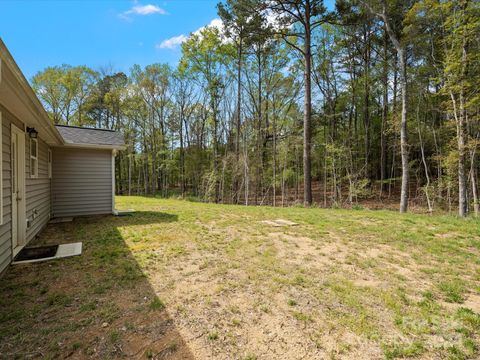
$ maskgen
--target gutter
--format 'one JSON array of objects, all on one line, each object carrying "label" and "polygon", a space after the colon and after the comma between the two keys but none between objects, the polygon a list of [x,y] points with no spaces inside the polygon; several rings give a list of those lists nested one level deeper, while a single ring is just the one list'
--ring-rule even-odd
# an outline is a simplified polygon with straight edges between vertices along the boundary
[{"label": "gutter", "polygon": [[77,148],[92,149],[113,150],[118,150],[118,151],[126,149],[126,145],[111,145],[91,144],[81,144],[65,143],[62,145],[55,146],[53,147],[72,148]]}]

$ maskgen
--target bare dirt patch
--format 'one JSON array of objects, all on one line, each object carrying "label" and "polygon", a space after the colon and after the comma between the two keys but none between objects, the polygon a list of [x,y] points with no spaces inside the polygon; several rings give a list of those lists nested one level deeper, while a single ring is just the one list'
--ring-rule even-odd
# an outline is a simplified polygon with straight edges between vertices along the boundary
[{"label": "bare dirt patch", "polygon": [[[188,268],[194,272],[189,276],[181,276],[175,264],[167,266],[161,278],[152,274],[160,296],[165,299],[170,309],[181,303],[173,316],[178,328],[198,359],[248,358],[269,359],[283,358],[294,359],[328,358],[334,356],[347,359],[382,359],[382,351],[379,346],[350,331],[338,327],[327,317],[328,307],[308,289],[311,284],[307,274],[314,273],[320,275],[314,281],[319,283],[343,266],[349,256],[356,253],[356,249],[351,249],[337,242],[329,236],[318,238],[303,236],[290,231],[267,233],[263,235],[242,232],[229,226],[223,233],[222,243],[240,242],[240,258],[235,257],[229,262],[225,262],[225,252],[195,249],[182,257],[182,269]],[[266,254],[268,265],[273,273],[268,272],[259,265],[252,265],[255,259],[248,258],[253,246],[248,242],[258,238],[255,247],[255,254]],[[383,283],[359,271],[356,276],[368,277],[354,282],[356,286],[380,287]],[[375,257],[381,253],[381,249],[367,251],[363,257]],[[209,259],[203,267],[199,265],[199,257]],[[168,289],[162,283],[173,284]],[[301,273],[306,268],[306,275]],[[243,240],[238,240],[241,234]]]},{"label": "bare dirt patch", "polygon": [[289,220],[283,219],[276,219],[274,220],[264,220],[259,223],[275,227],[286,227],[299,225],[299,224]]}]

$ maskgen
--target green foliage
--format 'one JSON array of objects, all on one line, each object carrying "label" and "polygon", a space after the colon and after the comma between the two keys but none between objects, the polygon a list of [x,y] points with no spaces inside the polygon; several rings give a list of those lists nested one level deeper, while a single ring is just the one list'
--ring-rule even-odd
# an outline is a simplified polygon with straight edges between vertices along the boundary
[{"label": "green foliage", "polygon": [[84,125],[92,124],[87,116],[87,107],[85,105],[99,78],[99,74],[86,66],[81,66],[73,67],[69,65],[63,65],[48,68],[36,74],[32,79],[32,87],[41,99],[55,124]]},{"label": "green foliage", "polygon": [[[396,206],[401,180],[400,118],[401,99],[398,55],[385,26],[385,19],[389,20],[393,33],[408,50],[407,122],[411,203],[418,209],[429,203],[436,210],[451,210],[458,205],[460,164],[464,164],[468,199],[472,209],[480,163],[478,155],[480,93],[477,88],[480,76],[480,7],[478,1],[397,0],[391,1],[338,1],[334,13],[321,1],[302,1],[224,0],[216,7],[224,26],[208,26],[189,35],[181,45],[181,58],[178,66],[157,63],[145,66],[133,65],[128,74],[106,67],[96,71],[86,66],[61,65],[47,68],[33,77],[32,85],[55,124],[93,126],[122,131],[128,148],[116,156],[116,188],[119,193],[190,197],[210,202],[295,205],[302,202],[304,190],[304,127],[302,110],[304,106],[304,46],[307,33],[311,35],[312,85],[311,147],[314,200],[323,206],[369,206],[376,200],[378,206]],[[457,141],[463,133],[464,143]]]}]

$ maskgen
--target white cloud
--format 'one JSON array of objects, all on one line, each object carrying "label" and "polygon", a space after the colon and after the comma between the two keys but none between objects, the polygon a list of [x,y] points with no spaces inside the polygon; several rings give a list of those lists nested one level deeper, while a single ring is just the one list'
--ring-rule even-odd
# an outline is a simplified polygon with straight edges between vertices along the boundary
[{"label": "white cloud", "polygon": [[198,35],[201,33],[202,29],[203,30],[208,27],[209,28],[217,28],[219,31],[221,35],[223,35],[224,27],[224,25],[221,19],[217,18],[216,18],[212,20],[211,19],[210,23],[205,26],[203,26],[196,30],[191,33]]},{"label": "white cloud", "polygon": [[156,5],[150,4],[142,5],[136,2],[135,2],[133,6],[128,10],[120,14],[119,13],[119,17],[125,20],[130,20],[130,16],[133,15],[146,16],[155,14],[166,15],[167,13],[165,10]]},{"label": "white cloud", "polygon": [[156,45],[156,48],[163,49],[173,49],[187,40],[187,36],[183,34],[164,40],[159,44]]},{"label": "white cloud", "polygon": [[146,15],[157,14],[165,15],[166,11],[163,9],[155,5],[149,4],[145,5],[137,5],[133,6],[130,10],[127,11],[127,13],[142,15]]},{"label": "white cloud", "polygon": [[[183,34],[175,36],[165,40],[155,46],[156,48],[161,49],[173,49],[180,45],[188,39],[188,35]],[[214,18],[216,19],[211,20],[209,24],[201,27],[191,33],[199,35],[202,30],[208,27],[213,27],[218,29],[222,34],[224,27],[222,20],[218,18]]]},{"label": "white cloud", "polygon": [[[216,18],[212,20],[211,21],[206,27],[210,27],[214,27],[220,30],[221,31],[223,31],[224,27],[224,25],[221,19],[217,18]],[[205,27],[201,27],[201,28],[194,32],[197,33],[204,29]]]}]

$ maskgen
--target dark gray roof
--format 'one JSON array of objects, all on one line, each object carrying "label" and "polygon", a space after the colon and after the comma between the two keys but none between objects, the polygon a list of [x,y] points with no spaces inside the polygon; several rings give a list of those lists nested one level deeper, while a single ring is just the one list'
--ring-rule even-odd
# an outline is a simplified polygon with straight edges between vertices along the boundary
[{"label": "dark gray roof", "polygon": [[75,145],[97,145],[102,146],[121,147],[125,145],[124,139],[123,135],[119,132],[111,130],[92,128],[80,127],[72,126],[56,125],[56,128],[63,138],[66,144]]}]

